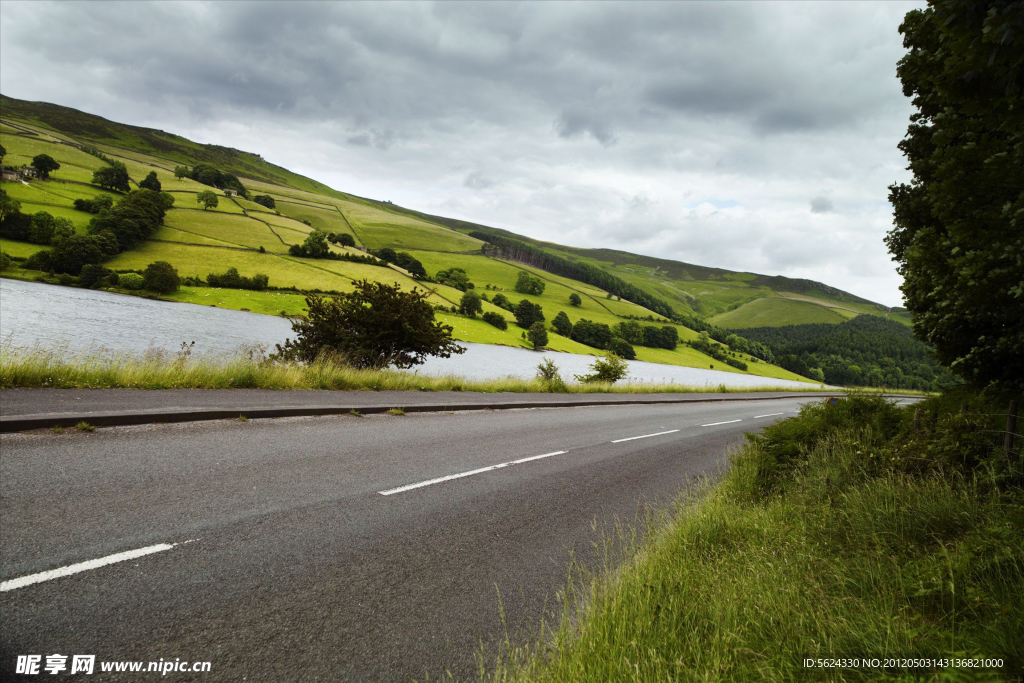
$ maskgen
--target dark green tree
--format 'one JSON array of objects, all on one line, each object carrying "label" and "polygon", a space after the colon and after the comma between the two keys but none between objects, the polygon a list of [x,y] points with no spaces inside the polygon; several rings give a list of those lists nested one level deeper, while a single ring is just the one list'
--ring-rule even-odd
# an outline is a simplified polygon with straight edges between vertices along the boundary
[{"label": "dark green tree", "polygon": [[507,322],[501,314],[493,311],[488,311],[482,314],[482,320],[501,330],[507,330]]},{"label": "dark green tree", "polygon": [[560,335],[566,337],[570,337],[572,330],[572,323],[564,311],[559,311],[559,312],[552,321],[552,326],[555,332]]},{"label": "dark green tree", "polygon": [[482,303],[480,295],[473,290],[469,290],[462,295],[458,308],[460,313],[473,317],[482,311]]},{"label": "dark green tree", "polygon": [[148,189],[160,192],[162,188],[160,181],[158,179],[155,171],[151,171],[139,184],[140,188]]},{"label": "dark green tree", "polygon": [[515,307],[513,313],[519,326],[526,329],[530,328],[534,322],[545,320],[541,306],[533,303],[523,298]]},{"label": "dark green tree", "polygon": [[354,367],[379,369],[391,366],[406,368],[423,363],[428,356],[447,358],[454,354],[464,353],[465,349],[451,339],[452,327],[435,321],[434,309],[428,302],[429,293],[416,289],[404,293],[399,286],[362,280],[355,282],[355,291],[329,298],[312,293],[306,297],[307,316],[293,320],[292,327],[297,336],[278,346],[278,356],[309,363],[315,361],[323,354],[333,354]]},{"label": "dark green tree", "polygon": [[470,282],[465,269],[454,267],[449,269],[438,271],[435,277],[437,282],[444,284],[463,291],[474,288],[474,284]]},{"label": "dark green tree", "polygon": [[219,203],[218,196],[212,190],[205,190],[198,193],[197,194],[196,202],[203,204],[204,210],[217,207]]},{"label": "dark green tree", "polygon": [[170,263],[163,261],[158,261],[148,265],[143,274],[144,288],[163,294],[168,294],[178,290],[181,284],[181,280],[176,269]]},{"label": "dark green tree", "polygon": [[886,239],[904,281],[902,288],[917,336],[935,349],[939,361],[967,380],[983,385],[999,383],[1018,389],[1024,386],[1024,106],[1024,4],[999,0],[973,2],[934,0],[927,9],[909,11],[900,29],[908,52],[896,68],[906,96],[911,97],[916,110],[900,147],[908,159],[913,181],[889,187],[895,226]]},{"label": "dark green tree", "polygon": [[252,199],[254,202],[263,206],[270,209],[276,209],[276,203],[275,199],[271,196],[267,195],[255,195]]},{"label": "dark green tree", "polygon": [[190,171],[187,166],[176,166],[174,170],[174,175],[176,179],[181,180],[182,178],[189,177]]},{"label": "dark green tree", "polygon": [[98,264],[102,261],[104,254],[96,240],[91,236],[73,234],[63,239],[57,240],[49,253],[49,268],[58,273],[66,273],[77,276],[86,264]]},{"label": "dark green tree", "polygon": [[56,161],[50,155],[43,153],[35,156],[31,161],[31,165],[36,171],[39,177],[43,179],[48,179],[51,172],[58,170],[62,166]]},{"label": "dark green tree", "polygon": [[539,350],[545,346],[549,341],[547,331],[543,321],[535,321],[530,327],[527,333],[527,338],[533,346],[535,350]]},{"label": "dark green tree", "polygon": [[636,354],[635,350],[631,344],[620,337],[613,337],[608,346],[608,350],[621,357],[627,360],[633,360],[636,358]]},{"label": "dark green tree", "polygon": [[7,153],[7,149],[0,145],[0,164],[2,164],[2,162]]},{"label": "dark green tree", "polygon": [[124,164],[116,161],[111,161],[109,166],[99,169],[95,171],[91,182],[104,188],[126,193],[131,190],[129,181],[130,179]]},{"label": "dark green tree", "polygon": [[530,275],[528,272],[520,270],[517,276],[517,280],[514,287],[515,291],[525,294],[538,295],[542,295],[547,284],[539,278]]},{"label": "dark green tree", "polygon": [[582,303],[580,296],[574,292],[569,295],[569,301],[570,305],[579,307]]}]

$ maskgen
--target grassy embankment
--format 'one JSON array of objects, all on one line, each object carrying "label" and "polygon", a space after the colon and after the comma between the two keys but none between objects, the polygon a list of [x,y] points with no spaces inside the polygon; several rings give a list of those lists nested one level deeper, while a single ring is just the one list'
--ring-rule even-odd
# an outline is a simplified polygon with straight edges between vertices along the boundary
[{"label": "grassy embankment", "polygon": [[[537,646],[510,649],[484,676],[497,681],[860,680],[887,677],[903,680],[1017,680],[1024,671],[1024,503],[1020,460],[1008,464],[990,431],[1006,419],[983,414],[1005,411],[1006,402],[971,400],[970,412],[959,413],[962,396],[935,397],[922,405],[924,420],[915,429],[912,408],[897,408],[876,397],[850,397],[831,407],[823,402],[803,408],[800,416],[773,425],[738,451],[722,483],[681,500],[668,521],[657,525],[646,545],[628,550],[629,560],[574,583],[566,593],[565,605],[586,604],[580,616],[568,609]],[[919,668],[808,670],[804,658],[885,657],[1002,658],[1002,669]],[[636,533],[619,531],[618,543],[635,544]]]},{"label": "grassy embankment", "polygon": [[[552,385],[541,380],[506,377],[488,380],[473,380],[455,375],[436,376],[390,370],[362,370],[331,363],[305,365],[270,362],[259,351],[225,359],[183,358],[171,353],[152,352],[143,356],[123,355],[72,356],[58,351],[18,351],[0,348],[0,389],[45,387],[52,388],[216,389],[239,388],[286,390],[310,389],[349,390],[396,390],[502,392],[554,392]],[[606,383],[583,383],[568,381],[560,391],[567,393],[739,393],[751,391],[745,388],[720,386],[692,386],[670,383],[657,384],[636,382]],[[805,387],[758,387],[758,391],[812,392],[825,390],[822,386],[809,384]]]}]

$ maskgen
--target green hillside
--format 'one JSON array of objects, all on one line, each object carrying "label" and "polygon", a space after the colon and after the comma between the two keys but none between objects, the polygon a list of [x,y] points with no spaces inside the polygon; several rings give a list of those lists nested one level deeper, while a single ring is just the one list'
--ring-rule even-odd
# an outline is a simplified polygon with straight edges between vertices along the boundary
[{"label": "green hillside", "polygon": [[[438,271],[461,267],[487,299],[501,293],[514,303],[525,299],[542,306],[548,323],[562,310],[573,324],[583,319],[612,326],[634,318],[646,324],[666,325],[672,322],[646,305],[669,314],[697,314],[722,327],[832,321],[879,310],[879,306],[818,283],[707,268],[609,250],[586,250],[539,242],[486,227],[422,213],[341,192],[262,160],[258,155],[224,147],[199,144],[173,134],[116,123],[69,108],[0,96],[0,142],[6,150],[4,167],[28,165],[36,154],[49,154],[62,165],[48,181],[4,182],[2,188],[28,215],[41,211],[70,220],[76,231],[85,234],[94,214],[74,209],[74,201],[109,196],[115,202],[124,195],[92,185],[93,173],[112,160],[125,164],[132,190],[152,171],[174,202],[160,226],[146,241],[105,261],[103,266],[117,272],[140,271],[153,261],[169,261],[189,282],[167,298],[272,314],[303,312],[302,291],[339,292],[350,290],[355,280],[366,278],[428,288],[434,305],[447,309],[458,304],[463,292],[436,282],[416,280],[399,267],[342,260],[301,258],[289,253],[315,230],[353,237],[355,249],[331,245],[330,251],[342,258],[362,258],[366,251],[387,248],[411,254],[432,278]],[[532,267],[494,252],[482,253],[489,246],[473,231],[509,235],[565,259],[604,271],[636,295],[622,294],[621,286],[604,286]],[[800,376],[720,345],[719,361],[681,343],[674,351],[635,345],[639,360],[742,372],[798,380]],[[506,331],[444,309],[438,314],[456,328],[455,336],[462,340],[524,347],[528,345],[510,312],[485,301],[483,310],[500,314],[509,324]],[[203,164],[237,176],[249,196],[230,196],[216,188],[217,206],[205,210],[196,198],[210,187],[188,177],[175,178],[175,167]],[[243,291],[203,286],[204,277],[235,267],[241,276],[268,275],[270,291]],[[24,260],[45,246],[3,238],[0,249],[19,260],[4,275],[27,278],[40,276],[24,268]],[[540,295],[514,292],[517,277],[523,270],[545,283]],[[573,353],[598,353],[596,349],[551,333],[549,347]],[[683,342],[695,340],[698,334],[682,324],[673,324]],[[273,209],[253,201],[258,194],[273,198]],[[580,296],[581,306],[570,306],[569,295]],[[735,368],[720,361],[729,356]]]}]

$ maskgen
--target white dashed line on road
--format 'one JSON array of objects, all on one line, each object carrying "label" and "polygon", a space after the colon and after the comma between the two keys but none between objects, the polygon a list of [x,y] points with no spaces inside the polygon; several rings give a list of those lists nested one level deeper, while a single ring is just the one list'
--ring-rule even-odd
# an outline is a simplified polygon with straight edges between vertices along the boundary
[{"label": "white dashed line on road", "polygon": [[734,423],[743,421],[740,419],[731,420],[720,422],[705,424],[699,425],[702,427],[706,427],[715,426]]},{"label": "white dashed line on road", "polygon": [[388,496],[452,480],[466,477],[491,471],[513,465],[519,464],[550,457],[566,453],[568,451],[557,451],[549,453],[533,456],[523,458],[490,466],[419,482],[400,487],[379,492],[380,495]]},{"label": "white dashed line on road", "polygon": [[[0,592],[5,592],[26,587],[35,584],[126,561],[152,554],[169,550],[184,543],[163,543],[114,554],[99,558],[9,580],[0,583]],[[184,541],[188,543],[192,541]]]},{"label": "white dashed line on road", "polygon": [[783,415],[784,413],[779,412],[781,413],[777,413],[762,415],[754,416],[754,419],[756,419],[774,416]]},{"label": "white dashed line on road", "polygon": [[618,443],[647,438],[673,433],[680,431],[681,430],[675,429],[656,433],[637,436],[620,439],[611,441],[611,443]]}]

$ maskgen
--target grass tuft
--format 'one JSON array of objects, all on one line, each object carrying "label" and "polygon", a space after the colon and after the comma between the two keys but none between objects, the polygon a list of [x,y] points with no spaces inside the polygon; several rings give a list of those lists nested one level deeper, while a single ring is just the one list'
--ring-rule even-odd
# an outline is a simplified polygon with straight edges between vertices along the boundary
[{"label": "grass tuft", "polygon": [[87,432],[94,432],[96,427],[85,421],[81,421],[74,426],[78,431]]},{"label": "grass tuft", "polygon": [[387,411],[388,414],[395,416],[405,416],[406,412],[401,408],[392,408]]}]

